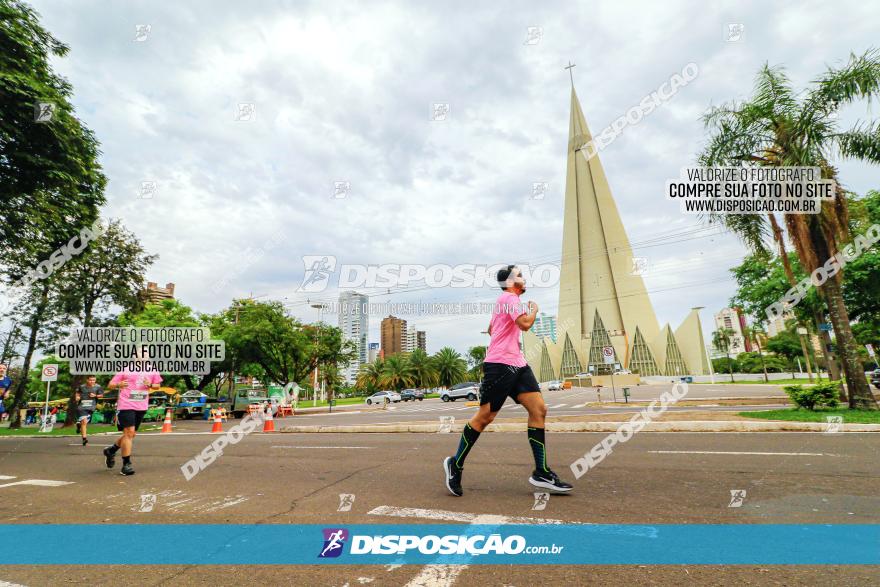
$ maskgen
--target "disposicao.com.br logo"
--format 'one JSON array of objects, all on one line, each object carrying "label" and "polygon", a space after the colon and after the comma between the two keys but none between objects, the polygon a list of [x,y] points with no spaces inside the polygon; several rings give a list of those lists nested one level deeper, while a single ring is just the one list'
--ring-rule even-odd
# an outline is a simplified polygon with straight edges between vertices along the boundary
[{"label": "disposicao.com.br logo", "polygon": [[[528,546],[525,537],[515,534],[504,537],[500,534],[494,533],[487,535],[482,534],[441,535],[351,535],[349,555],[404,555],[408,554],[437,555],[466,555],[470,556],[485,555],[552,554],[560,554],[564,547],[555,545]],[[323,529],[324,541],[319,558],[338,557],[343,551],[345,542],[349,537],[348,531],[343,528]]]}]

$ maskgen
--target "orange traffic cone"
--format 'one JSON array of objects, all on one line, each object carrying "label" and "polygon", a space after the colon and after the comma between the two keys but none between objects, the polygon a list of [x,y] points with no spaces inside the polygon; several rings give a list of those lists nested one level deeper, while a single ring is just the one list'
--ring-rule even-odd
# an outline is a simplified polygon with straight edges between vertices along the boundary
[{"label": "orange traffic cone", "polygon": [[162,429],[161,428],[161,433],[168,433],[172,432],[171,413],[171,409],[167,409],[166,412],[165,418]]},{"label": "orange traffic cone", "polygon": [[275,432],[274,421],[273,419],[271,406],[268,406],[264,418],[264,425],[263,432]]},{"label": "orange traffic cone", "polygon": [[222,421],[220,416],[218,412],[215,412],[213,425],[212,428],[211,433],[223,433],[222,425]]}]

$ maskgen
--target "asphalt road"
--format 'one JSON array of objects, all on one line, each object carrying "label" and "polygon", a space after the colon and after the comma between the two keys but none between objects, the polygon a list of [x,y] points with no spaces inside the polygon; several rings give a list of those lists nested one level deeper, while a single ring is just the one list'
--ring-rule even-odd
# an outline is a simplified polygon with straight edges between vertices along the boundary
[{"label": "asphalt road", "polygon": [[[314,410],[308,409],[299,411],[295,417],[281,420],[275,426],[294,425],[343,425],[399,423],[413,421],[438,421],[440,417],[451,416],[457,419],[470,419],[477,408],[467,406],[464,399],[446,403],[436,398],[428,400],[390,404],[387,409],[363,404],[338,408],[331,414],[327,408]],[[573,416],[591,414],[616,413],[623,411],[639,411],[640,407],[627,407],[621,389],[616,389],[616,397],[610,388],[603,388],[598,396],[595,388],[575,388],[568,390],[543,392],[550,416]],[[726,386],[690,385],[684,400],[695,400],[706,399],[705,404],[680,408],[673,406],[669,411],[718,411],[734,413],[750,409],[772,409],[784,404],[763,405],[753,408],[712,404],[716,398],[745,398],[786,397],[779,386],[746,385]],[[657,399],[671,389],[671,385],[645,385],[630,387],[631,401],[644,401]],[[524,417],[527,412],[508,398],[499,414],[499,418]],[[205,430],[205,422],[181,423],[180,430],[193,431]],[[300,408],[309,408],[308,402],[301,402]],[[596,404],[601,399],[601,407]]]},{"label": "asphalt road", "polygon": [[[190,481],[186,481],[179,467],[216,437],[205,434],[138,436],[134,461],[137,474],[127,478],[105,468],[99,452],[109,437],[96,437],[86,449],[67,438],[0,438],[0,524],[91,523],[306,523],[338,525],[360,523],[436,523],[464,515],[493,514],[510,517],[551,518],[573,523],[880,523],[880,474],[876,465],[880,436],[867,434],[775,433],[722,434],[642,433],[617,448],[602,464],[575,483],[575,494],[551,498],[544,511],[534,511],[533,489],[526,481],[533,465],[524,433],[484,434],[468,459],[462,499],[446,494],[439,462],[456,448],[456,434],[251,434]],[[878,573],[874,567],[680,566],[504,567],[429,568],[416,566],[305,567],[289,566],[190,566],[168,567],[99,566],[6,566],[0,570],[0,580],[25,585],[55,585],[60,583],[162,585],[481,585],[568,584],[618,585],[625,581],[643,584],[876,585]],[[604,437],[603,433],[552,434],[547,438],[551,466],[572,481],[568,465]],[[61,486],[8,485],[33,479],[66,482]],[[338,512],[342,493],[356,496],[350,512]],[[729,507],[731,490],[746,490],[741,507]],[[157,549],[191,545],[155,545]]]}]

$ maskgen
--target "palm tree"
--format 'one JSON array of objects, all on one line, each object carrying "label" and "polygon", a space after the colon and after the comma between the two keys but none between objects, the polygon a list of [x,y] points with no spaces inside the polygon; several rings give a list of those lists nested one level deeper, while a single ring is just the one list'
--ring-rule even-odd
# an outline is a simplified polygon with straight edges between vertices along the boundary
[{"label": "palm tree", "polygon": [[386,388],[398,391],[413,385],[414,379],[414,371],[412,367],[405,356],[395,354],[385,359],[381,377],[380,378],[380,385]]},{"label": "palm tree", "polygon": [[450,347],[445,347],[433,356],[434,363],[438,376],[438,384],[444,387],[449,387],[464,380],[467,374],[467,366],[465,361],[460,354]]},{"label": "palm tree", "polygon": [[367,392],[372,392],[379,388],[382,375],[384,368],[384,359],[378,358],[373,362],[362,365],[358,374],[356,382],[356,386],[359,390],[363,390]]},{"label": "palm tree", "polygon": [[769,383],[769,379],[765,362],[760,342],[760,336],[766,335],[763,329],[760,325],[756,324],[752,326],[744,326],[743,333],[747,340],[753,340],[757,346],[759,358],[761,363],[765,381],[765,383]]},{"label": "palm tree", "polygon": [[[840,108],[861,99],[880,98],[880,53],[872,49],[861,56],[852,55],[846,64],[836,69],[830,68],[801,96],[797,95],[783,70],[765,65],[757,76],[755,94],[749,101],[712,108],[703,119],[711,133],[709,144],[699,158],[702,165],[734,165],[744,163],[766,166],[807,166],[821,168],[823,179],[837,180],[837,170],[830,162],[836,156],[880,163],[880,123],[858,123],[849,130],[839,130],[836,116]],[[843,189],[837,181],[834,201],[822,201],[820,214],[784,214],[787,231],[805,271],[811,273],[838,252],[849,236],[847,200]],[[846,378],[850,408],[880,409],[870,390],[858,359],[857,346],[842,295],[840,272],[818,288],[825,304],[838,342],[839,353]],[[744,216],[726,220],[726,225],[753,247],[760,238],[762,223]],[[778,226],[773,228],[774,238],[781,239],[781,231]],[[782,255],[783,262],[787,263],[787,255]]]},{"label": "palm tree", "polygon": [[417,349],[408,355],[407,359],[413,375],[413,385],[419,388],[428,388],[437,385],[438,375],[434,363],[424,350]]},{"label": "palm tree", "polygon": [[713,332],[713,346],[717,349],[725,352],[727,358],[731,383],[734,383],[733,368],[733,362],[731,359],[729,352],[731,344],[731,340],[735,333],[733,329],[724,327]]}]

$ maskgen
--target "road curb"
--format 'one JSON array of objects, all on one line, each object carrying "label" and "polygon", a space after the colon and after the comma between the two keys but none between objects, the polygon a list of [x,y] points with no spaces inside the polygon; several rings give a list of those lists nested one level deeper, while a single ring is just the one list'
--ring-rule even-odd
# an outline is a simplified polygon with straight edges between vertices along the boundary
[{"label": "road curb", "polygon": [[[732,421],[662,421],[648,423],[642,430],[653,432],[780,432],[784,431],[799,432],[826,432],[829,424],[817,422]],[[438,433],[439,423],[429,422],[414,422],[383,425],[293,426],[282,428],[281,433]],[[550,432],[615,432],[623,422],[548,422],[545,429]],[[526,430],[526,423],[493,423],[484,431],[491,432],[521,432]],[[880,424],[841,424],[840,432],[880,432]],[[464,424],[453,424],[449,432],[460,432]]]}]

